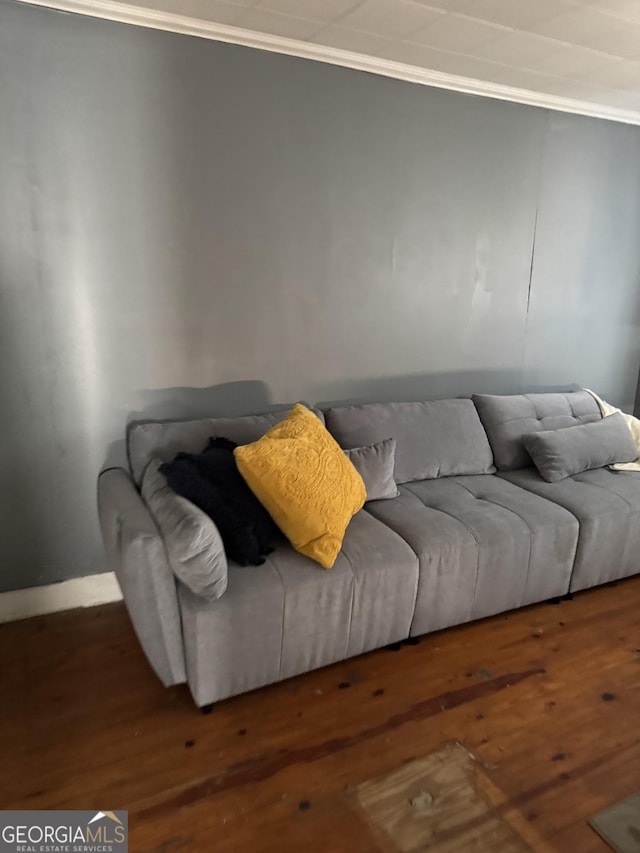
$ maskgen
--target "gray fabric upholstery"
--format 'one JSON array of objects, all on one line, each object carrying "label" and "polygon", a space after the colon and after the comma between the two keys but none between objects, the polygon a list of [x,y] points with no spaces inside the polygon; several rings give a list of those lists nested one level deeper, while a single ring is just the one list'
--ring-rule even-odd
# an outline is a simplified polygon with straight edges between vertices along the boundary
[{"label": "gray fabric upholstery", "polygon": [[395,466],[395,479],[397,483],[456,475],[489,473],[495,470],[489,443],[472,401],[464,399],[427,402],[369,404],[331,408],[325,411],[326,426],[341,446],[346,449],[368,445],[391,437],[396,440]]},{"label": "gray fabric upholstery", "polygon": [[542,430],[554,430],[599,420],[601,416],[598,405],[592,395],[585,391],[579,392],[498,396],[480,394],[474,395],[473,399],[491,444],[495,465],[499,471],[508,471],[531,466],[531,460],[522,442],[523,435]]},{"label": "gray fabric upholstery", "polygon": [[407,637],[413,615],[418,578],[418,561],[412,549],[396,534],[364,510],[354,516],[348,528],[341,553],[331,571],[322,571],[314,562],[294,552],[287,542],[281,542],[262,567],[240,567],[230,561],[228,589],[220,600],[210,605],[181,586],[180,595],[189,683],[196,702],[201,705],[347,658]]},{"label": "gray fabric upholstery", "polygon": [[364,481],[367,496],[366,500],[382,500],[396,498],[399,493],[394,477],[395,455],[396,442],[392,437],[380,442],[363,447],[346,450],[346,454]]},{"label": "gray fabric upholstery", "polygon": [[524,435],[522,441],[541,476],[548,482],[556,482],[572,475],[618,462],[633,462],[637,459],[638,453],[629,428],[622,414],[617,413],[595,422],[556,430],[545,430]]},{"label": "gray fabric upholstery", "polygon": [[102,472],[98,484],[98,501],[99,517],[104,543],[110,563],[117,576],[135,630],[148,659],[161,681],[167,686],[184,682],[186,677],[180,615],[178,607],[175,579],[169,567],[162,539],[128,472],[117,468]]},{"label": "gray fabric upholstery", "polygon": [[506,479],[567,509],[580,521],[580,533],[570,589],[576,591],[621,578],[640,572],[640,474],[634,473],[612,472],[602,468],[584,472],[556,483],[546,483],[533,467],[499,475]]},{"label": "gray fabric upholstery", "polygon": [[372,504],[369,511],[396,531],[410,544],[420,559],[420,572],[416,608],[411,630],[412,635],[418,635],[563,594],[568,591],[578,535],[578,523],[570,513],[493,475],[482,475],[416,482],[402,486],[397,500]]},{"label": "gray fabric upholstery", "polygon": [[[287,416],[291,408],[287,408],[264,414],[231,418],[214,418],[188,421],[160,422],[155,421],[135,423],[130,426],[127,433],[127,448],[130,467],[136,483],[140,485],[145,468],[152,458],[156,457],[164,462],[171,461],[178,452],[198,453],[203,450],[209,437],[215,435],[225,437],[239,444],[246,444],[258,440],[269,429]],[[312,409],[323,422],[324,418],[322,411]]]},{"label": "gray fabric upholstery", "polygon": [[218,599],[227,588],[227,560],[222,539],[214,521],[196,506],[172,490],[159,470],[160,461],[152,458],[143,475],[141,493],[154,518],[163,538],[170,566],[176,576],[194,593],[210,601]]},{"label": "gray fabric upholstery", "polygon": [[[403,639],[479,618],[640,572],[640,475],[596,468],[554,483],[545,482],[530,464],[522,435],[584,424],[604,429],[597,403],[588,393],[577,393],[499,397],[480,395],[471,400],[353,406],[330,409],[326,415],[327,427],[346,450],[396,440],[394,478],[402,484],[395,500],[372,500],[352,519],[333,570],[326,571],[293,550],[283,538],[263,566],[227,565],[225,594],[210,603],[174,579],[159,530],[128,474],[120,469],[103,473],[99,485],[100,518],[105,544],[142,647],[165,685],[187,680],[197,704],[203,705]],[[152,457],[169,460],[179,451],[200,451],[211,434],[223,435],[240,443],[254,441],[286,414],[285,410],[262,416],[134,426],[129,432],[129,452],[134,474],[140,478]],[[390,491],[391,467],[387,448],[381,490]],[[493,456],[478,411],[487,430],[501,474],[494,475]]]}]

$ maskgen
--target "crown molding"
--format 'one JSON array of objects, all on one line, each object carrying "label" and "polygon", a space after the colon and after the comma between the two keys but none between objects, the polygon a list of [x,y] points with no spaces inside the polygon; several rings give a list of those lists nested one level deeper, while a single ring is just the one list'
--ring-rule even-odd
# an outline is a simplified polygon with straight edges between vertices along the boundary
[{"label": "crown molding", "polygon": [[111,0],[19,0],[26,4],[144,27],[229,43],[321,62],[423,85],[559,111],[636,125],[640,125],[640,111],[633,111],[482,81],[316,44],[240,28]]}]

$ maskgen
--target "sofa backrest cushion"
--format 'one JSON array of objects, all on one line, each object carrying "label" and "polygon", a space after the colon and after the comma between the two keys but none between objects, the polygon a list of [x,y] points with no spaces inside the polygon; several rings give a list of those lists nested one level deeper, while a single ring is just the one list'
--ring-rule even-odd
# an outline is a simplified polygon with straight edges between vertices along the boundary
[{"label": "sofa backrest cushion", "polygon": [[326,426],[344,449],[352,449],[392,438],[396,440],[395,465],[395,481],[399,483],[456,475],[491,473],[495,471],[490,445],[472,401],[467,398],[427,402],[379,403],[337,407],[325,410]]},{"label": "sofa backrest cushion", "polygon": [[523,435],[544,430],[554,430],[600,420],[601,416],[597,401],[586,390],[577,392],[516,395],[474,395],[473,399],[491,444],[496,467],[501,471],[510,471],[531,466],[532,461],[522,442]]},{"label": "sofa backrest cushion", "polygon": [[[225,437],[239,444],[247,444],[259,439],[273,426],[288,416],[289,408],[284,408],[280,410],[259,415],[204,419],[200,420],[165,422],[152,421],[135,423],[129,427],[127,435],[127,449],[130,468],[135,482],[140,486],[145,468],[154,456],[163,462],[171,462],[178,452],[199,453],[203,451],[210,436]],[[324,423],[323,413],[318,410],[314,411]]]}]

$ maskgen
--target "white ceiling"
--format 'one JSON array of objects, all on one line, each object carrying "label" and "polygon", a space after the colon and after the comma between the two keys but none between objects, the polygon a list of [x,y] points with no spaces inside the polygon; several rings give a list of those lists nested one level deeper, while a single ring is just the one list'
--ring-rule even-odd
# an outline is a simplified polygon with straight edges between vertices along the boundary
[{"label": "white ceiling", "polygon": [[[115,1],[109,6],[145,7],[190,18],[297,41],[309,45],[330,48],[335,62],[341,58],[334,49],[374,57],[389,69],[392,63],[483,81],[496,91],[505,86],[598,106],[611,117],[627,114],[625,119],[640,124],[640,0],[128,0],[123,5]],[[46,5],[64,5],[51,0]]]}]

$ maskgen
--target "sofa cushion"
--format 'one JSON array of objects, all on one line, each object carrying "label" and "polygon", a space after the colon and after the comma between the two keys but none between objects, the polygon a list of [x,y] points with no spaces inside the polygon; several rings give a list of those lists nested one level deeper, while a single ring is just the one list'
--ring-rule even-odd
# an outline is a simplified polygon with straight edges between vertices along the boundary
[{"label": "sofa cushion", "polygon": [[367,501],[391,499],[397,497],[399,493],[394,477],[395,455],[396,444],[395,439],[389,438],[383,441],[367,446],[344,451],[362,478],[365,485]]},{"label": "sofa cushion", "polygon": [[[269,429],[287,416],[289,408],[263,414],[248,416],[165,422],[152,421],[135,423],[130,425],[127,432],[127,449],[130,468],[135,481],[140,486],[143,473],[151,458],[155,457],[164,462],[170,462],[178,452],[201,453],[210,436],[223,436],[239,444],[246,444],[257,440]],[[324,424],[324,417],[321,411],[313,409],[315,413]]]},{"label": "sofa cushion", "polygon": [[154,458],[147,467],[142,481],[142,495],[162,535],[170,566],[177,578],[196,594],[209,601],[217,600],[225,591],[227,584],[227,560],[221,536],[214,522],[194,504],[174,492],[168,485],[159,469],[162,463]]},{"label": "sofa cushion", "polygon": [[309,409],[297,403],[286,418],[254,443],[237,447],[234,452],[239,471],[255,494],[297,551],[313,559],[325,568],[332,567],[340,550],[346,528],[353,515],[362,508],[366,498],[366,491],[362,478],[325,427]]},{"label": "sofa cushion", "polygon": [[563,594],[568,590],[578,534],[578,523],[570,513],[494,475],[480,475],[414,482],[400,487],[401,494],[396,500],[369,504],[367,510],[402,536],[419,556],[420,568],[416,608],[411,630],[412,635],[418,635]]},{"label": "sofa cushion", "polygon": [[407,638],[414,610],[418,576],[418,561],[413,551],[403,539],[364,510],[355,515],[346,532],[343,547],[331,572],[321,572],[313,561],[296,553],[284,539],[261,567],[238,568],[232,561],[229,566],[229,586],[224,596],[212,606],[183,589],[179,589],[190,686],[197,703],[201,705],[317,668]]},{"label": "sofa cushion", "polygon": [[495,470],[488,440],[472,401],[467,399],[454,399],[429,402],[379,403],[331,408],[325,411],[326,426],[342,447],[348,449],[378,442],[390,437],[396,439],[395,468],[395,479],[397,483],[456,475],[489,473]]},{"label": "sofa cushion", "polygon": [[531,460],[522,442],[523,435],[542,430],[554,430],[599,420],[601,416],[597,402],[587,391],[578,392],[516,395],[495,395],[475,394],[473,399],[491,444],[496,467],[501,471],[508,471],[531,466]]},{"label": "sofa cushion", "polygon": [[522,441],[540,474],[547,482],[555,482],[584,471],[609,465],[618,462],[633,462],[637,457],[637,450],[630,431],[622,414],[618,413],[594,422],[556,430],[544,430],[524,435]]},{"label": "sofa cushion", "polygon": [[576,559],[571,581],[571,590],[576,591],[621,578],[640,572],[640,473],[612,472],[604,468],[587,471],[554,483],[545,482],[534,467],[502,474],[499,476],[569,510],[579,520],[580,530]]}]

